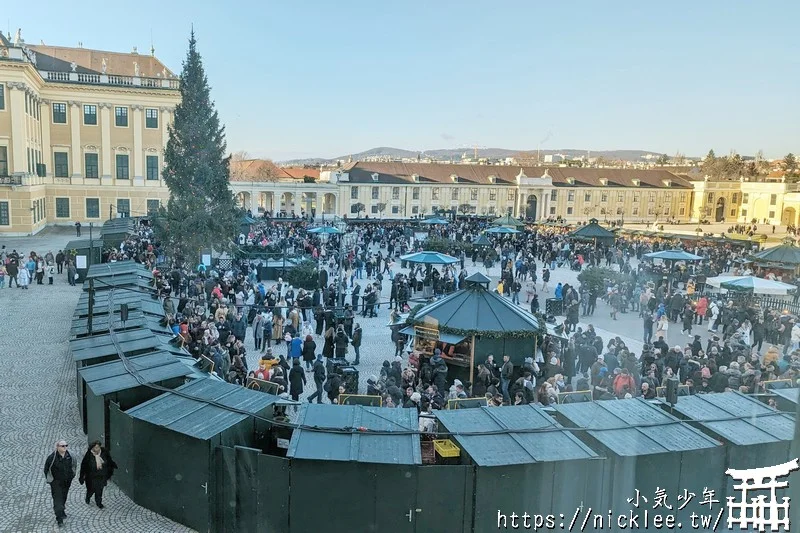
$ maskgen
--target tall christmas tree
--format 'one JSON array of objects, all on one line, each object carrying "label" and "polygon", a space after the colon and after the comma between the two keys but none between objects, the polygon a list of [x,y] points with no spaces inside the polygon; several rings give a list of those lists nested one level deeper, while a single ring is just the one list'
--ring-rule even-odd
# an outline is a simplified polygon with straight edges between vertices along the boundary
[{"label": "tall christmas tree", "polygon": [[180,78],[181,101],[176,107],[165,152],[164,180],[170,191],[170,198],[166,209],[162,209],[156,221],[157,234],[161,241],[177,259],[190,263],[197,261],[199,252],[205,249],[225,250],[230,246],[238,224],[238,211],[229,185],[230,173],[223,128],[210,97],[210,90],[192,30],[187,55]]}]

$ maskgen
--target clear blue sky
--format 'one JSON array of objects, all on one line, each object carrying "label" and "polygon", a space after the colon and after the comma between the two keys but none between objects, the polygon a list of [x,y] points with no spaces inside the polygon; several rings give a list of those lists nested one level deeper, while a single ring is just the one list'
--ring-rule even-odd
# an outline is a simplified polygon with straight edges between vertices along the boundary
[{"label": "clear blue sky", "polygon": [[81,40],[86,48],[149,51],[151,29],[158,58],[179,72],[192,22],[221,119],[226,124],[229,149],[278,159],[314,156],[334,157],[382,145],[417,150],[474,145],[520,149],[549,148],[638,149],[700,156],[713,147],[719,155],[733,149],[748,155],[762,148],[767,157],[781,157],[789,151],[800,152],[800,47],[797,35],[800,1],[571,2],[415,0],[397,1],[159,1],[117,2],[78,0],[70,3],[42,0],[34,8],[22,2],[5,2],[3,30],[21,28],[26,42],[73,46]]}]

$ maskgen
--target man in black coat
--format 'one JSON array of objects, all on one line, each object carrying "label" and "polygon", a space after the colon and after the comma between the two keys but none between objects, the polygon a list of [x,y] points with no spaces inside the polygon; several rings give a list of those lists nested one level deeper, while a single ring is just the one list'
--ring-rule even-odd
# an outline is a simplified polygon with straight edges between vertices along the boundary
[{"label": "man in black coat", "polygon": [[59,526],[63,525],[63,521],[66,517],[65,508],[69,488],[76,473],[77,462],[73,456],[68,452],[68,444],[63,439],[56,442],[56,450],[46,458],[44,468],[44,472],[46,479],[50,486],[53,503],[53,509]]},{"label": "man in black coat", "polygon": [[316,397],[318,403],[323,403],[322,399],[324,390],[324,384],[326,377],[325,365],[323,361],[323,357],[321,353],[318,353],[313,368],[313,377],[316,388],[316,390],[313,394],[309,396],[308,401],[311,404]]}]

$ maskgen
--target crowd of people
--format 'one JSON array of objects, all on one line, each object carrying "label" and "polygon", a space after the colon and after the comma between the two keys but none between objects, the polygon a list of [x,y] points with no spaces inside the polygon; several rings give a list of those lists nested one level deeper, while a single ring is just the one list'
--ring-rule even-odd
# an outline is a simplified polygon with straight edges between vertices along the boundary
[{"label": "crowd of people", "polygon": [[[428,239],[446,243],[458,263],[439,267],[405,264],[399,257],[424,247],[405,224],[386,221],[365,221],[349,224],[347,247],[342,236],[310,234],[311,222],[303,218],[261,219],[238,238],[246,246],[311,258],[318,264],[318,281],[303,289],[281,279],[271,282],[259,279],[260,260],[237,260],[224,267],[201,264],[192,269],[171,259],[144,223],[117,248],[104,251],[104,261],[133,259],[151,268],[169,327],[191,355],[208,363],[221,378],[246,387],[251,378],[273,384],[271,390],[297,400],[337,402],[341,392],[360,392],[380,396],[386,406],[416,406],[420,411],[444,407],[449,399],[486,396],[488,404],[551,403],[563,392],[591,390],[594,397],[654,396],[666,377],[677,377],[695,393],[733,389],[754,392],[759,382],[774,378],[791,378],[798,367],[797,355],[800,333],[795,317],[709,298],[704,288],[707,277],[730,271],[746,252],[730,245],[695,244],[691,251],[708,259],[698,264],[663,265],[642,259],[645,254],[668,246],[657,239],[632,236],[618,238],[613,244],[576,241],[563,226],[537,226],[514,236],[491,237],[490,246],[467,247],[488,226],[486,220],[466,219],[428,228]],[[499,262],[500,274],[494,290],[531,312],[551,321],[562,314],[567,343],[545,336],[526,355],[510,354],[524,365],[490,357],[475,367],[474,383],[452,377],[442,356],[417,353],[396,327],[388,340],[394,352],[367,381],[366,390],[354,391],[337,369],[360,364],[363,333],[359,320],[375,317],[384,308],[391,323],[402,323],[401,315],[416,306],[462,288],[469,269],[489,268]],[[644,349],[636,355],[619,337],[603,339],[590,328],[578,327],[593,316],[600,300],[606,303],[612,320],[622,313],[637,312],[644,323]],[[552,283],[562,269],[583,270],[594,265],[612,269],[617,275],[603,287],[587,284]],[[36,276],[39,264],[75,266],[62,254],[33,255],[23,265]],[[688,341],[672,348],[667,345],[668,330],[680,326]],[[707,328],[717,334],[705,347],[693,332],[705,319]],[[551,295],[562,307],[554,313],[540,305],[539,293]],[[759,355],[764,343],[781,347],[778,359]],[[15,252],[2,256],[7,277],[9,262],[22,261]],[[722,376],[737,375],[746,376],[738,385],[733,378],[722,388]]]}]

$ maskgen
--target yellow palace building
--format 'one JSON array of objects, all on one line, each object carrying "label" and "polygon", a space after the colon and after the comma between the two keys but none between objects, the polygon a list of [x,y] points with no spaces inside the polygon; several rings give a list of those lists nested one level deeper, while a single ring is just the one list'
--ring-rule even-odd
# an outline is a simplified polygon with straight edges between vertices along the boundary
[{"label": "yellow palace building", "polygon": [[47,225],[95,222],[99,223],[110,217],[144,215],[168,199],[169,193],[161,178],[164,148],[168,137],[167,128],[180,97],[178,77],[151,54],[121,53],[75,48],[25,44],[18,31],[14,39],[0,35],[0,235],[26,235],[36,233]]}]

